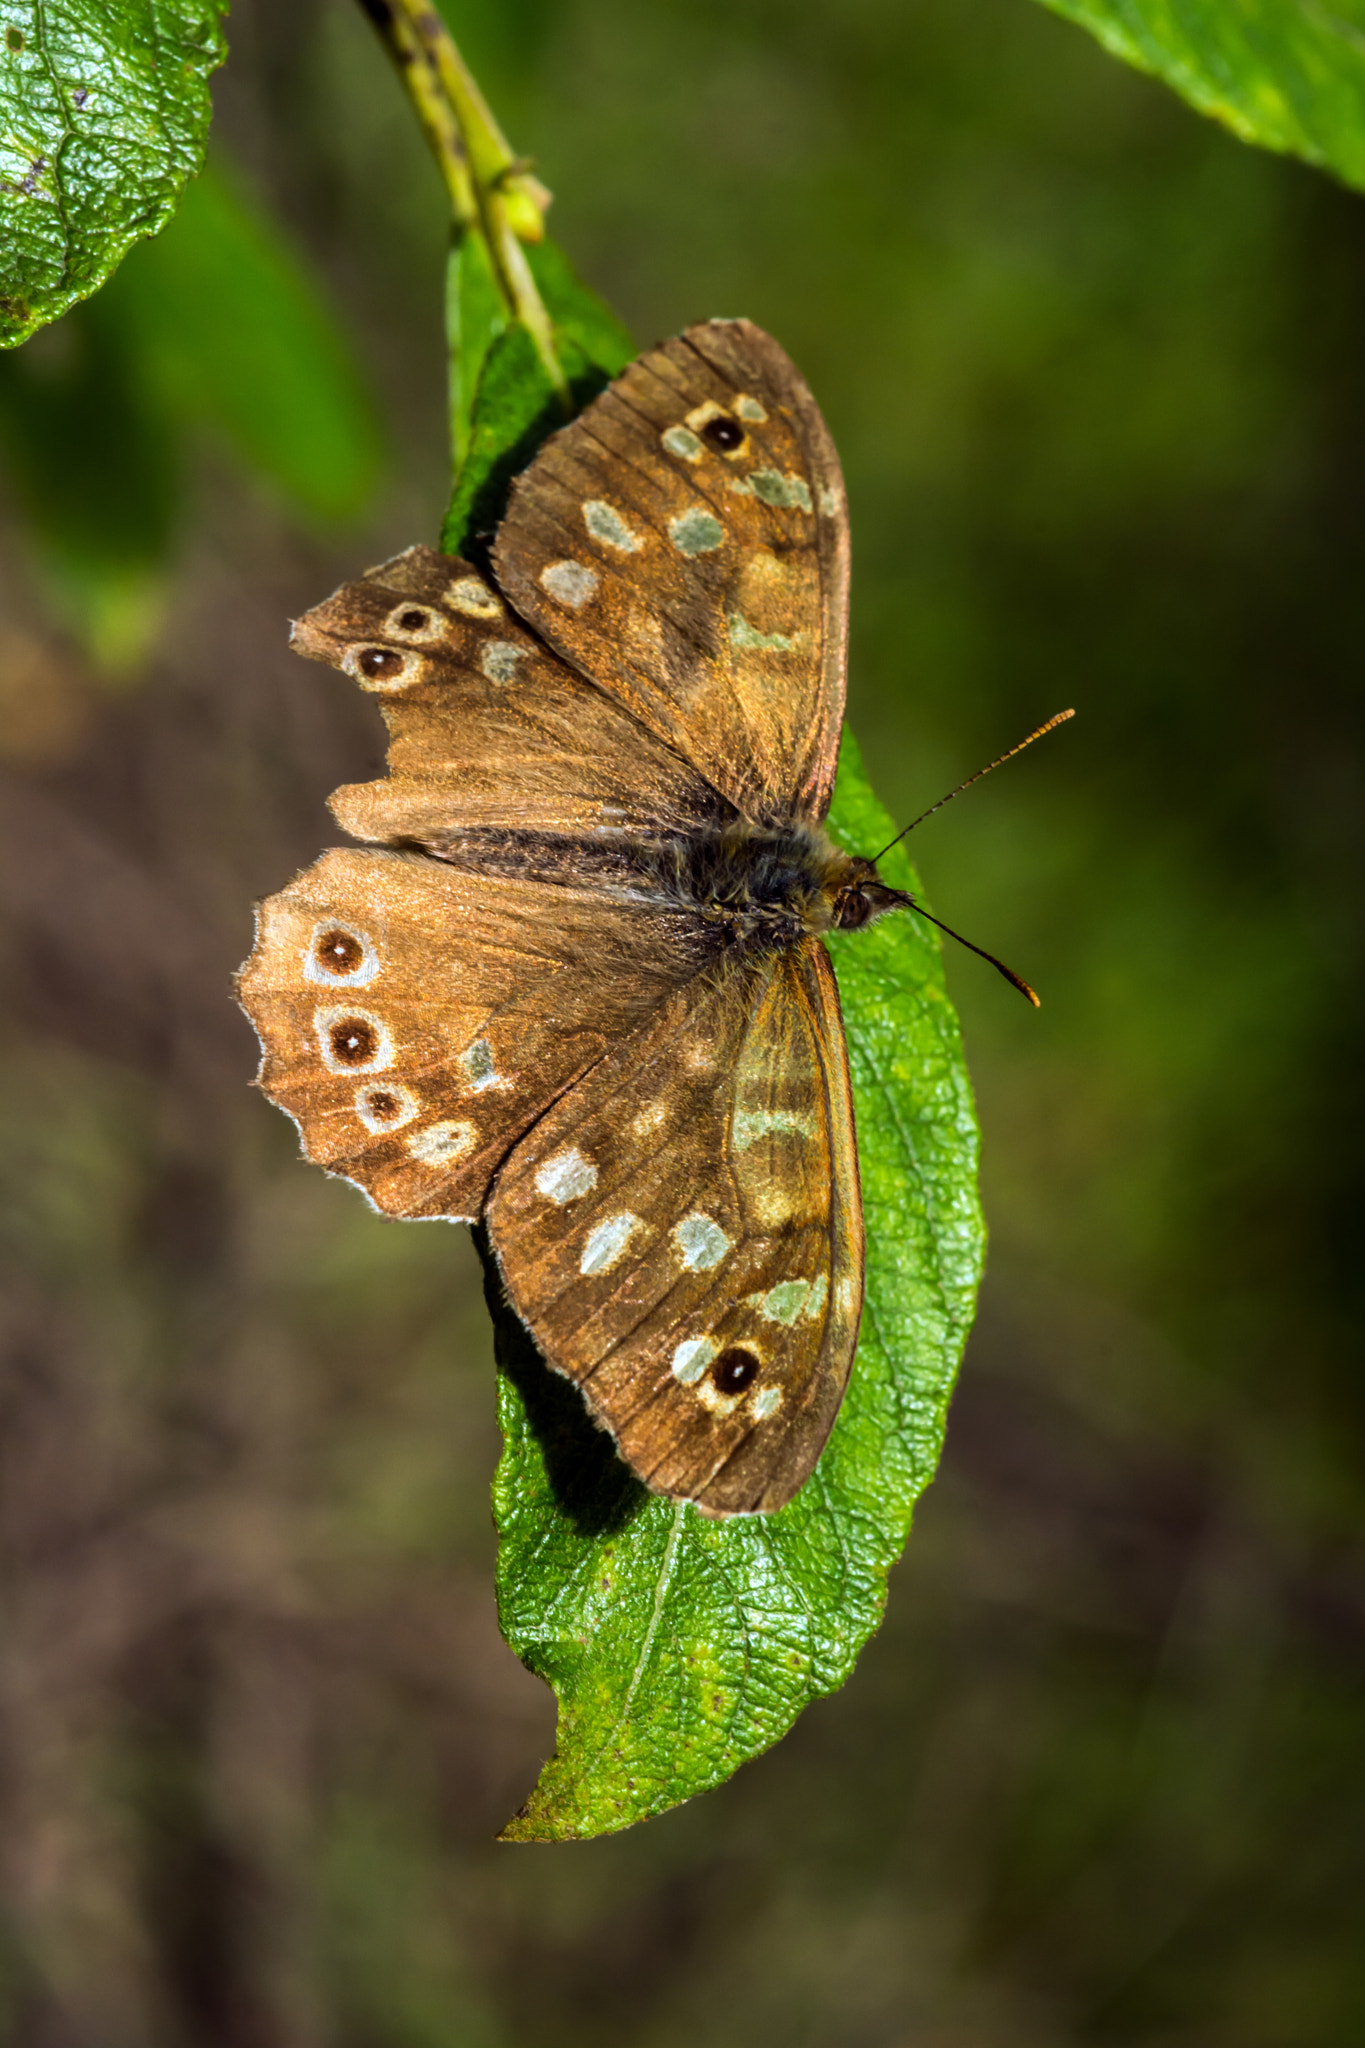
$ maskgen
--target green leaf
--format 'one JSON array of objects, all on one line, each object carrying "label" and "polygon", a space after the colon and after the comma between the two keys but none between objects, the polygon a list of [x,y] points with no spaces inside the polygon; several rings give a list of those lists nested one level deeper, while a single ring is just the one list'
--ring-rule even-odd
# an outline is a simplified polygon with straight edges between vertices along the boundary
[{"label": "green leaf", "polygon": [[1112,53],[1165,81],[1201,112],[1220,120],[1243,140],[1299,156],[1365,190],[1365,11],[1358,0],[1339,0],[1331,7],[1314,0],[1043,0],[1054,11],[1090,30]]},{"label": "green leaf", "polygon": [[[883,1613],[888,1573],[906,1541],[913,1505],[936,1468],[950,1395],[979,1280],[985,1239],[976,1194],[977,1133],[956,1018],[945,993],[937,935],[909,913],[833,940],[852,1063],[868,1239],[866,1304],[854,1378],[816,1474],[779,1515],[715,1520],[647,1493],[589,1421],[577,1390],[549,1372],[489,1281],[497,1333],[504,1453],[494,1484],[500,1621],[509,1644],[557,1692],[560,1714],[557,1749],[505,1840],[581,1838],[621,1829],[715,1785],[780,1737],[809,1701],[840,1686]],[[855,744],[846,732],[831,828],[852,850],[875,852],[895,829],[869,790]],[[885,864],[889,879],[913,887],[909,865],[898,851]]]},{"label": "green leaf", "polygon": [[210,117],[209,75],[227,53],[220,19],[226,0],[0,0],[0,346],[13,346],[102,285],[135,241],[156,233],[172,215],[186,180],[199,168]]},{"label": "green leaf", "polygon": [[[450,554],[466,554],[476,536],[492,531],[500,519],[512,478],[525,467],[547,435],[566,422],[566,413],[527,328],[508,314],[498,293],[482,236],[471,231],[460,236],[452,253],[447,289],[452,445],[455,452],[455,481],[439,545]],[[579,281],[565,257],[546,239],[526,249],[531,270],[553,324],[556,354],[567,378],[576,410],[587,404],[636,353],[631,338],[599,298]]]}]

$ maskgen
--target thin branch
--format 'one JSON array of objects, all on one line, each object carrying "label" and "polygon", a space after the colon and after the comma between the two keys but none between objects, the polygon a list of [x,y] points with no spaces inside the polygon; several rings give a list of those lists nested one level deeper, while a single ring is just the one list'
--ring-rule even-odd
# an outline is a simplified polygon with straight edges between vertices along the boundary
[{"label": "thin branch", "polygon": [[428,0],[359,0],[392,57],[441,172],[459,231],[481,233],[489,251],[493,273],[508,312],[527,328],[550,382],[569,413],[573,407],[568,384],[554,346],[552,327],[522,246],[524,239],[539,240],[550,195],[513,154],[446,27]]}]

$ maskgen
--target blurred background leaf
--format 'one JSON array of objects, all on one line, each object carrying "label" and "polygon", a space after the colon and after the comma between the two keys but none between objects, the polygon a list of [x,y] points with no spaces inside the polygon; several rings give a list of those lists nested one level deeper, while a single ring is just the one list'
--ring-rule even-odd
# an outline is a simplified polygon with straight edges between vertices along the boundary
[{"label": "blurred background leaf", "polygon": [[227,0],[3,0],[0,26],[0,346],[12,346],[99,288],[138,239],[155,233],[170,219],[186,181],[201,166],[210,113],[208,77],[226,55],[221,19]]},{"label": "blurred background leaf", "polygon": [[153,242],[135,252],[98,298],[0,363],[0,460],[25,519],[25,539],[55,610],[108,672],[128,673],[146,652],[161,624],[182,507],[185,435],[204,431],[241,467],[314,524],[354,519],[376,481],[381,446],[377,414],[343,331],[289,241],[221,170],[213,168],[190,184],[175,222]]},{"label": "blurred background leaf", "polygon": [[844,457],[854,529],[852,719],[888,807],[906,819],[1047,713],[1075,701],[1076,723],[915,835],[935,906],[1040,987],[1037,1016],[977,961],[948,962],[981,1108],[992,1255],[937,1477],[855,1677],[719,1793],[613,1839],[538,1854],[490,1842],[553,1746],[552,1701],[497,1635],[486,1486],[498,1455],[482,1277],[462,1233],[389,1224],[298,1160],[293,1132],[247,1085],[257,1053],[226,992],[250,941],[250,904],[328,844],[327,790],[378,773],[383,736],[359,691],[285,650],[286,622],[356,570],[436,531],[450,489],[441,286],[448,208],[368,24],[338,0],[239,0],[217,108],[223,142],[325,287],[398,450],[353,535],[322,533],[192,435],[168,597],[175,628],[114,699],[39,606],[12,494],[0,554],[0,963],[7,997],[0,1076],[0,1533],[6,1553],[6,1652],[0,1671],[6,2025],[28,2043],[564,2048],[802,2043],[804,2048],[1357,2048],[1365,2018],[1359,1911],[1365,1532],[1360,1041],[1365,1023],[1362,647],[1365,643],[1365,225],[1357,198],[1291,160],[1250,150],[1045,10],[1012,0],[450,1],[454,28],[510,131],[556,189],[555,239],[644,344],[707,315],[748,313],[783,340],[812,382]]},{"label": "blurred background leaf", "polygon": [[1328,7],[1315,0],[1246,0],[1231,6],[1224,0],[1044,0],[1054,11],[1088,29],[1113,54],[1162,79],[1201,112],[1224,123],[1243,140],[1299,156],[1365,189],[1365,12],[1355,0]]}]

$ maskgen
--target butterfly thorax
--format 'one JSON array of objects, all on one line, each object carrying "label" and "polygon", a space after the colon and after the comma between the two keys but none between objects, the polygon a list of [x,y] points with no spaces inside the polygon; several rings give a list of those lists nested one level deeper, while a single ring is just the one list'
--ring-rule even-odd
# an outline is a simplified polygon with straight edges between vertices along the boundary
[{"label": "butterfly thorax", "polygon": [[909,899],[880,880],[874,863],[841,850],[820,825],[802,820],[767,826],[740,819],[677,833],[643,834],[607,829],[580,835],[510,829],[424,835],[422,850],[461,867],[592,891],[612,900],[649,901],[699,920],[722,947],[737,943],[759,951],[779,950],[831,929],[857,929]]},{"label": "butterfly thorax", "polygon": [[726,930],[728,938],[763,948],[790,945],[807,935],[859,926],[904,900],[881,884],[873,864],[839,849],[820,826],[800,821],[778,826],[761,826],[741,821],[721,828],[643,844],[635,849],[635,858],[667,897]]}]

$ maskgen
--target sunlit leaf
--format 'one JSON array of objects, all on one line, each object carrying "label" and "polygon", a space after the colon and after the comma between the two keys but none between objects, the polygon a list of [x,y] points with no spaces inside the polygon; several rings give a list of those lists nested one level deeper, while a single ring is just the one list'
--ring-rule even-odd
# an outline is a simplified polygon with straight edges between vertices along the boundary
[{"label": "sunlit leaf", "polygon": [[101,286],[136,240],[156,233],[172,215],[186,181],[200,166],[210,115],[208,76],[226,55],[221,20],[225,0],[3,0],[0,34],[0,347],[15,344]]},{"label": "sunlit leaf", "polygon": [[1365,190],[1365,9],[1355,0],[1328,7],[1313,0],[1109,0],[1043,0],[1054,11],[1090,30],[1112,53],[1164,80],[1201,112],[1219,119],[1246,141],[1300,156]]}]

